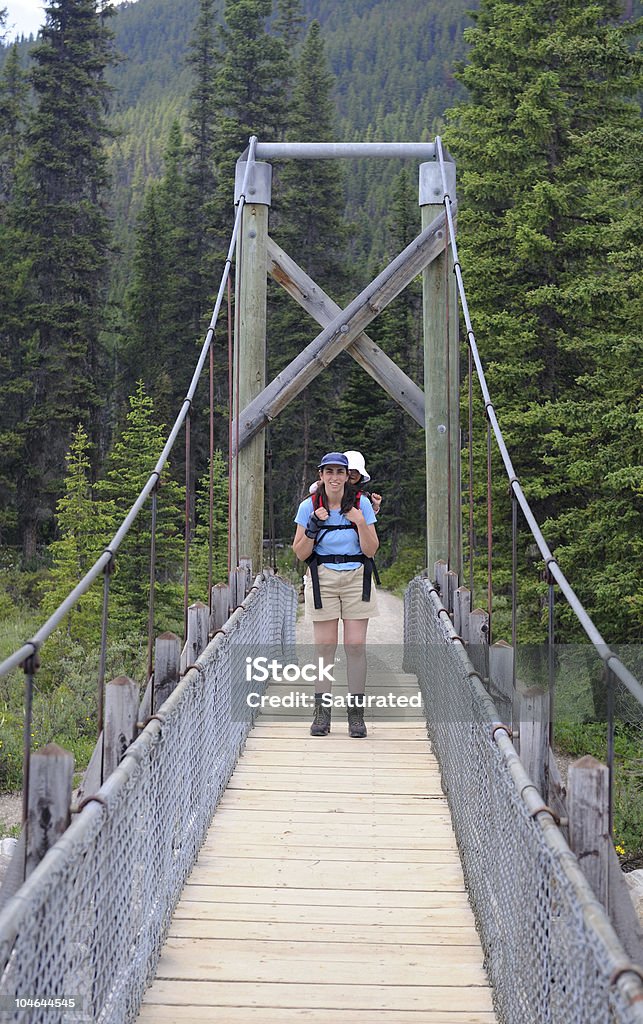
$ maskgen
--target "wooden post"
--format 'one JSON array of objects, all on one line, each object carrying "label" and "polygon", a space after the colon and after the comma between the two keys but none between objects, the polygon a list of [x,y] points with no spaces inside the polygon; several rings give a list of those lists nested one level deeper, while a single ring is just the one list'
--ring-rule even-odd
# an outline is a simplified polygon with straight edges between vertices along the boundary
[{"label": "wooden post", "polygon": [[[460,447],[459,412],[459,359],[457,291],[452,258],[446,250],[423,270],[424,373],[427,501],[427,566],[440,559],[447,560],[455,571],[462,575],[462,560],[459,451]],[[444,210],[444,194],[440,166],[436,161],[420,164],[420,203],[423,230]],[[448,193],[455,200],[455,165],[451,162],[446,165]],[[446,228],[442,234],[446,248]]]},{"label": "wooden post", "polygon": [[455,594],[458,587],[458,574],[450,569],[446,574],[445,579],[445,587],[446,593],[443,602],[450,614],[454,614]]},{"label": "wooden post", "polygon": [[105,698],[105,716],[102,782],[116,769],[127,748],[135,738],[139,706],[139,693],[138,686],[130,677],[120,676],[107,684]]},{"label": "wooden post", "polygon": [[156,639],[155,646],[154,671],[154,692],[153,713],[156,713],[161,706],[170,695],[178,683],[180,676],[180,664],[181,646],[179,637],[171,632],[165,632]]},{"label": "wooden post", "polygon": [[187,653],[188,665],[194,664],[207,645],[208,641],[209,611],[207,605],[201,602],[197,602],[188,608],[187,632]]},{"label": "wooden post", "polygon": [[239,569],[243,569],[245,572],[245,577],[243,589],[243,600],[250,590],[253,582],[253,564],[251,558],[245,558],[241,557],[239,561]]},{"label": "wooden post", "polygon": [[454,597],[454,627],[456,632],[462,639],[466,645],[469,641],[469,618],[471,607],[471,594],[468,588],[461,587],[456,590]]},{"label": "wooden post", "polygon": [[[269,164],[255,163],[250,174],[238,243],[235,289],[234,393],[233,412],[235,423],[240,425],[239,414],[265,388],[268,209],[270,205],[272,169]],[[240,555],[251,557],[254,566],[262,566],[263,544],[265,438],[261,430],[233,457],[231,479],[231,548],[233,563],[237,562]],[[236,192],[240,189],[247,161],[239,160],[236,172]]]},{"label": "wooden post", "polygon": [[231,604],[230,589],[229,585],[218,583],[213,586],[212,591],[212,609],[210,623],[210,632],[213,633],[222,628],[222,627],[229,617]]},{"label": "wooden post", "polygon": [[521,690],[519,696],[519,714],[520,758],[528,775],[546,801],[548,794],[549,726],[549,692],[538,688]]},{"label": "wooden post", "polygon": [[513,665],[514,651],[512,646],[502,640],[495,643],[489,647],[489,676],[491,693],[496,701],[503,722],[513,729],[514,718],[513,701],[514,692],[513,687]]},{"label": "wooden post", "polygon": [[487,679],[489,674],[488,663],[488,656],[489,618],[487,612],[480,608],[472,610],[469,616],[469,644],[468,651],[469,657],[477,672],[483,680]]},{"label": "wooden post", "polygon": [[570,765],[568,773],[568,800],[570,846],[595,894],[604,907],[608,908],[609,874],[609,772],[607,767],[588,754]]},{"label": "wooden post", "polygon": [[448,570],[448,563],[443,560],[437,560],[434,565],[434,579],[442,601],[442,604],[446,606],[446,574]]},{"label": "wooden post", "polygon": [[73,754],[54,744],[50,744],[30,755],[29,794],[25,878],[30,874],[69,825],[74,766]]},{"label": "wooden post", "polygon": [[94,794],[100,789],[103,757],[103,731],[99,735],[82,780],[77,793],[77,800],[79,803],[88,796]]}]

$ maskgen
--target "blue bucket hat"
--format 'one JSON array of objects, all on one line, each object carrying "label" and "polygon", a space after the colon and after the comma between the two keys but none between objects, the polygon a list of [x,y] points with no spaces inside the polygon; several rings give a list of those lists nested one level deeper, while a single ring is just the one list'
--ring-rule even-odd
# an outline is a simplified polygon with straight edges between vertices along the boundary
[{"label": "blue bucket hat", "polygon": [[348,469],[348,458],[343,453],[337,452],[331,452],[324,455],[319,464],[317,469],[322,469],[324,466],[333,465],[341,466]]}]

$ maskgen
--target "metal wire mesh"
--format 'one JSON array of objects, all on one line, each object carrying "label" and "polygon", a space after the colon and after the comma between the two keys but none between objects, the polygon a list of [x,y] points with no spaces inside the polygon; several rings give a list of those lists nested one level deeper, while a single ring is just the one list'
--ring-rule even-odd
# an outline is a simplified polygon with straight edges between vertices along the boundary
[{"label": "metal wire mesh", "polygon": [[496,1009],[502,1024],[629,1024],[643,1021],[643,982],[629,969],[628,958],[600,904],[596,902],[559,830],[548,814],[535,814],[523,795],[529,783],[504,729],[493,731],[500,720],[453,631],[430,581],[418,577],[409,585],[405,602],[405,667],[418,675],[429,732],[442,773],[442,785],[448,799],[467,883],[493,987]]},{"label": "metal wire mesh", "polygon": [[[159,954],[176,904],[252,724],[244,707],[246,692],[258,685],[247,683],[231,652],[236,644],[261,643],[266,652],[280,657],[293,643],[297,600],[293,587],[267,572],[199,659],[159,711],[160,721],[151,721],[105,784],[0,914],[0,1021],[38,1024],[66,1021],[123,1024],[135,1018],[146,986],[152,980]],[[14,998],[73,998],[82,1001],[82,1011],[33,1007],[14,1011],[7,1008]]]}]

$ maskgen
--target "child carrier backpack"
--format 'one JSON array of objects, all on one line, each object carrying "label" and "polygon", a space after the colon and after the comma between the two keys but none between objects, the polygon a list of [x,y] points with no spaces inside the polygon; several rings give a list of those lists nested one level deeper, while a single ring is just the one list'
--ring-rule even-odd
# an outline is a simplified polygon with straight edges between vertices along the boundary
[{"label": "child carrier backpack", "polygon": [[[321,526],[314,539],[313,553],[305,560],[310,567],[314,604],[316,610],[323,608],[320,589],[318,568],[320,564],[360,562],[364,565],[362,596],[362,601],[369,601],[371,596],[371,585],[373,574],[378,585],[380,585],[380,578],[373,558],[360,553],[352,554],[321,555],[316,552],[315,547],[326,533],[332,531],[352,529],[358,533],[357,526],[353,523],[333,525],[327,525],[322,521]],[[311,495],[313,506],[313,513],[323,504],[321,495],[318,491]],[[354,500],[354,507],[359,509],[362,493],[358,491]]]}]

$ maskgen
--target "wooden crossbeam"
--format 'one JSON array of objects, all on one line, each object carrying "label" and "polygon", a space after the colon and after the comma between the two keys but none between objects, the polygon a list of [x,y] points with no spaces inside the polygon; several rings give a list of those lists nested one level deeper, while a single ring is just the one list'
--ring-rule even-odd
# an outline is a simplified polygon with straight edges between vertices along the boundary
[{"label": "wooden crossbeam", "polygon": [[[425,423],[424,391],[403,372],[370,337],[362,332],[346,350],[386,392],[424,429]],[[328,326],[341,312],[341,307],[328,296],[284,250],[272,239],[268,237],[268,273],[322,327]]]},{"label": "wooden crossbeam", "polygon": [[[374,318],[430,263],[444,250],[445,226],[446,219],[443,212],[429,225],[339,314],[321,332],[242,412],[239,425],[239,449],[243,448],[254,436],[272,420],[342,351],[352,344]],[[233,425],[232,436],[236,443],[237,427],[236,421]]]}]

